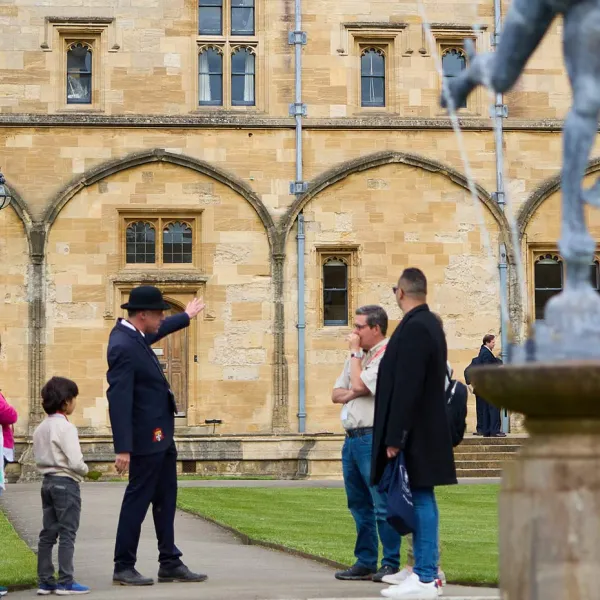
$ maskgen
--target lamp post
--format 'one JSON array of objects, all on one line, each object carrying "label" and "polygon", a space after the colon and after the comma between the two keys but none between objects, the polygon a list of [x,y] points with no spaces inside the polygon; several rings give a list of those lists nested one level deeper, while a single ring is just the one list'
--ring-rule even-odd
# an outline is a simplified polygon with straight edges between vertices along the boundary
[{"label": "lamp post", "polygon": [[5,179],[0,171],[0,210],[1,210],[9,206],[11,202],[11,197],[10,192],[6,186]]}]

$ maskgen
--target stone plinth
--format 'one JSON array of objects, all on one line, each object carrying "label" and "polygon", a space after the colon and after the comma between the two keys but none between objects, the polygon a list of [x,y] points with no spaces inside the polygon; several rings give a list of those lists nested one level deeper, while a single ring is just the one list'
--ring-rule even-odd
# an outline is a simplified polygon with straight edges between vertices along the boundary
[{"label": "stone plinth", "polygon": [[504,467],[500,501],[500,584],[505,600],[592,600],[598,599],[598,589],[594,580],[600,566],[600,363],[537,364],[475,369],[473,380],[478,392],[496,405],[519,411],[527,416],[525,423],[530,435],[516,459]]}]

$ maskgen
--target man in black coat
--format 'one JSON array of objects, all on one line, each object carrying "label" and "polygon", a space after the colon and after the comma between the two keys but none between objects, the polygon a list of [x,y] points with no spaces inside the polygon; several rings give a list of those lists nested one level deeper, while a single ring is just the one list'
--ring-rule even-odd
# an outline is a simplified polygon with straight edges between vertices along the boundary
[{"label": "man in black coat", "polygon": [[426,277],[418,268],[405,269],[393,290],[404,317],[391,337],[380,367],[376,390],[372,466],[372,484],[380,480],[388,460],[403,451],[413,497],[416,520],[416,526],[413,536],[415,560],[414,572],[401,584],[382,591],[382,595],[394,598],[414,597],[425,598],[437,598],[438,546],[438,512],[434,491],[435,486],[457,484],[451,436],[445,405],[445,382],[447,367],[447,348],[444,332],[438,320],[426,304],[427,284]]},{"label": "man in black coat", "polygon": [[142,286],[132,290],[128,302],[120,307],[128,310],[128,320],[119,319],[110,335],[108,347],[108,403],[116,456],[115,465],[119,474],[129,470],[129,482],[123,498],[116,538],[113,583],[123,585],[153,585],[153,579],[141,575],[135,568],[137,550],[142,524],[151,503],[153,507],[153,515],[159,550],[158,582],[197,582],[206,580],[206,575],[192,573],[181,561],[181,553],[175,545],[174,531],[177,491],[176,461],[177,452],[174,440],[174,418],[176,406],[173,394],[151,345],[169,334],[188,326],[191,320],[204,309],[203,301],[195,299],[188,304],[184,312],[165,319],[164,312],[170,308],[156,287]]},{"label": "man in black coat", "polygon": [[[481,434],[485,437],[506,437],[506,434],[501,431],[501,416],[500,409],[489,403],[482,397],[478,395],[475,389],[477,406],[481,413]],[[483,342],[478,357],[477,365],[497,365],[502,364],[502,360],[494,356],[493,351],[496,339],[493,334],[486,334],[483,338]]]}]

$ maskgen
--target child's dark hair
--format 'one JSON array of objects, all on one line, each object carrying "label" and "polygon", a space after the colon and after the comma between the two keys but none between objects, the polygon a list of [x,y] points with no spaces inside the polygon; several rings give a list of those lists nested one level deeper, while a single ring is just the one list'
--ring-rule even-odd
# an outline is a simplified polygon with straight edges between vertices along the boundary
[{"label": "child's dark hair", "polygon": [[42,401],[42,405],[45,412],[50,415],[58,412],[64,410],[66,403],[70,400],[77,397],[79,392],[77,384],[71,380],[63,377],[54,376],[45,384],[41,391]]}]

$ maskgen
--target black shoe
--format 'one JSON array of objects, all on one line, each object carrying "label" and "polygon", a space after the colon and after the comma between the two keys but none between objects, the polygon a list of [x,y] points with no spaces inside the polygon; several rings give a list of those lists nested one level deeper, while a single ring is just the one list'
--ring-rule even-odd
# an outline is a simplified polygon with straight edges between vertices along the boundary
[{"label": "black shoe", "polygon": [[481,431],[477,430],[478,431],[473,432],[473,435],[476,436],[484,436],[484,435]]},{"label": "black shoe", "polygon": [[491,435],[490,437],[507,437],[507,434],[503,432],[498,432],[496,433]]},{"label": "black shoe", "polygon": [[139,573],[136,569],[133,568],[113,573],[113,584],[127,586],[148,586],[154,584],[154,580],[151,578],[145,577]]},{"label": "black shoe", "polygon": [[383,577],[389,575],[393,575],[397,573],[399,569],[393,567],[389,565],[383,565],[372,577],[372,582],[382,582]]},{"label": "black shoe", "polygon": [[190,571],[188,567],[184,565],[179,566],[171,569],[160,567],[158,573],[158,582],[164,583],[175,582],[203,582],[209,577],[204,574],[197,574]]},{"label": "black shoe", "polygon": [[376,571],[358,565],[354,565],[348,569],[344,571],[340,571],[335,573],[335,578],[341,580],[371,580]]}]

